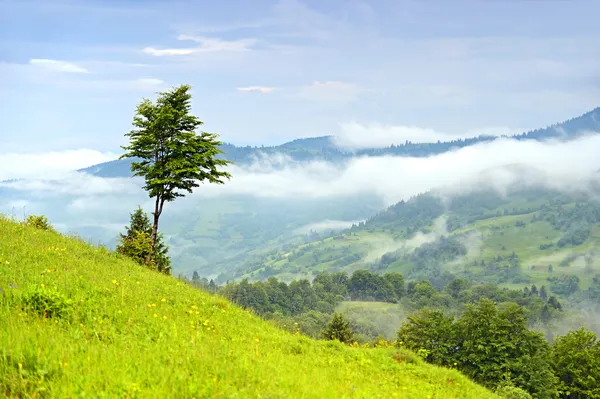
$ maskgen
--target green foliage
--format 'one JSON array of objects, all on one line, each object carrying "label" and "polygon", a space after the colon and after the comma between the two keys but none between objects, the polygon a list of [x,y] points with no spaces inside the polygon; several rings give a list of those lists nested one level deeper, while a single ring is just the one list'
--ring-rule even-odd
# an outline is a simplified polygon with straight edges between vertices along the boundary
[{"label": "green foliage", "polygon": [[504,398],[509,399],[532,399],[532,396],[525,390],[521,388],[514,386],[510,384],[501,384],[496,388],[495,393]]},{"label": "green foliage", "polygon": [[570,331],[565,335],[557,338],[553,346],[552,355],[552,365],[555,373],[560,380],[559,387],[561,398],[577,399],[592,398],[596,399],[600,398],[600,342],[595,334],[582,328],[574,331]]},{"label": "green foliage", "polygon": [[119,233],[119,243],[116,248],[117,252],[131,258],[139,264],[164,273],[169,274],[171,270],[170,259],[167,254],[169,250],[162,240],[162,234],[158,234],[155,246],[153,251],[151,238],[152,232],[152,226],[146,213],[139,207],[135,211],[130,214],[130,224],[126,229],[126,234]]},{"label": "green foliage", "polygon": [[38,287],[27,293],[23,296],[23,304],[26,310],[29,310],[37,313],[43,317],[50,318],[62,318],[67,319],[70,317],[72,310],[72,301],[54,287]]},{"label": "green foliage", "polygon": [[445,316],[442,311],[436,311],[428,309],[423,309],[416,314],[408,316],[408,318],[402,325],[397,334],[397,340],[398,344],[418,353],[419,350],[426,350],[427,356],[423,359],[436,365],[451,365],[456,339],[453,326],[454,318]]},{"label": "green foliage", "polygon": [[46,216],[42,215],[29,215],[26,220],[25,222],[28,226],[29,225],[38,229],[49,231],[55,231],[53,227],[50,223]]},{"label": "green foliage", "polygon": [[327,340],[337,340],[343,343],[351,343],[354,338],[354,334],[352,330],[348,321],[346,321],[341,313],[334,313],[331,321],[323,332],[323,338]]},{"label": "green foliage", "polygon": [[218,169],[231,163],[226,160],[216,158],[223,153],[218,146],[223,144],[217,140],[218,134],[202,132],[198,135],[195,130],[204,123],[190,113],[191,107],[190,85],[182,85],[166,92],[160,93],[156,103],[145,98],[137,107],[133,122],[135,129],[126,134],[130,141],[129,145],[121,147],[126,151],[119,159],[128,158],[136,158],[131,164],[131,170],[135,176],[145,177],[145,189],[151,198],[156,198],[151,239],[153,250],[157,239],[158,222],[165,202],[170,202],[185,195],[181,191],[190,193],[203,182],[224,184],[224,178],[230,178],[230,173]]},{"label": "green foliage", "polygon": [[557,394],[555,377],[550,366],[549,345],[541,334],[528,329],[524,309],[516,304],[507,303],[498,307],[490,299],[482,299],[475,304],[468,305],[462,315],[455,321],[441,312],[424,310],[408,319],[398,332],[398,342],[415,351],[425,350],[426,360],[439,365],[455,366],[464,373],[475,380],[489,387],[496,387],[503,379],[508,371],[515,386],[525,389],[535,398],[554,398]]},{"label": "green foliage", "polygon": [[[243,307],[251,309],[268,319],[275,319],[282,325],[292,325],[297,322],[301,332],[312,337],[318,337],[324,326],[322,320],[332,314],[342,302],[359,304],[366,312],[362,311],[355,306],[345,306],[344,315],[349,316],[358,341],[365,342],[372,340],[381,334],[391,339],[397,331],[389,329],[389,323],[399,323],[398,316],[424,308],[455,313],[462,313],[465,304],[478,301],[483,298],[489,298],[499,303],[514,302],[528,309],[528,322],[532,324],[541,322],[543,326],[549,325],[562,315],[562,306],[554,296],[547,300],[528,291],[503,289],[492,284],[475,284],[463,279],[452,280],[445,286],[438,290],[427,280],[405,283],[402,274],[394,272],[379,276],[367,270],[356,270],[349,279],[345,272],[329,273],[325,272],[317,274],[311,283],[305,279],[292,281],[288,284],[272,276],[266,282],[259,281],[251,282],[245,279],[238,283],[231,282],[222,287],[211,288],[207,279],[192,280],[192,284],[212,292],[218,291],[223,295]],[[388,306],[383,314],[375,312],[369,317],[369,302],[373,303],[374,311],[386,303],[400,303],[400,307],[392,309]],[[373,302],[377,300],[385,302]]]},{"label": "green foliage", "polygon": [[547,279],[550,283],[550,287],[552,292],[558,295],[567,296],[571,295],[575,293],[580,290],[579,283],[579,277],[575,275],[563,275],[556,277],[548,277]]}]

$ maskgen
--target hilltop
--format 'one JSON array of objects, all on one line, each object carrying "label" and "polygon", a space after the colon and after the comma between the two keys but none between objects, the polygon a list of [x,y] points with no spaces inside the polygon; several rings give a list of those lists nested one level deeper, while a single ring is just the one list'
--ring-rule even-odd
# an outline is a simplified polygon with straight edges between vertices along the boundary
[{"label": "hilltop", "polygon": [[329,397],[488,398],[496,397],[454,370],[427,365],[410,352],[391,348],[350,347],[331,341],[317,341],[281,330],[224,299],[194,288],[176,279],[147,270],[102,247],[93,247],[79,240],[40,230],[1,218],[0,223],[0,320],[0,391],[9,397],[75,397],[89,396],[142,398],[149,397],[272,397],[323,398]]}]

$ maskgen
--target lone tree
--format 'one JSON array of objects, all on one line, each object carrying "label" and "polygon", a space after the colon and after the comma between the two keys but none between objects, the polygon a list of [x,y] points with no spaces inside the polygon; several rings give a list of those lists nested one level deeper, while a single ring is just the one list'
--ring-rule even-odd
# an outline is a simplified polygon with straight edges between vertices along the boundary
[{"label": "lone tree", "polygon": [[126,234],[119,233],[119,243],[116,248],[117,252],[122,254],[131,258],[140,264],[144,264],[163,273],[170,274],[170,259],[167,254],[168,249],[162,241],[162,235],[158,234],[154,251],[151,247],[151,239],[152,227],[148,215],[139,207],[135,211],[130,214],[130,224],[126,229]]},{"label": "lone tree", "polygon": [[350,322],[345,321],[344,316],[340,313],[334,313],[331,321],[323,332],[322,334],[324,339],[331,340],[338,340],[343,343],[348,343],[352,342],[354,338],[354,334],[350,326]]},{"label": "lone tree", "polygon": [[135,128],[125,135],[131,140],[128,146],[121,146],[127,152],[118,159],[129,158],[137,159],[130,164],[134,176],[142,176],[146,179],[144,188],[148,193],[150,198],[156,198],[151,235],[151,253],[146,257],[149,263],[156,247],[159,219],[162,213],[165,202],[170,202],[185,195],[182,191],[190,192],[202,182],[224,184],[224,179],[232,177],[228,172],[217,169],[231,163],[230,161],[215,158],[223,152],[218,148],[222,143],[217,140],[218,134],[204,132],[196,133],[196,129],[204,123],[190,113],[191,107],[190,85],[181,85],[159,95],[155,103],[145,98],[137,107],[133,122]]}]

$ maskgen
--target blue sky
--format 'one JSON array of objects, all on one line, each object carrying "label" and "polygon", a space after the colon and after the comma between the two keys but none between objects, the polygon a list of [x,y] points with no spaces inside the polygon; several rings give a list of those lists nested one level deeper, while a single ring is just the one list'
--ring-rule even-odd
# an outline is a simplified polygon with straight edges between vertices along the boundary
[{"label": "blue sky", "polygon": [[543,126],[578,115],[600,105],[600,26],[597,22],[600,6],[597,0],[558,1],[411,1],[389,0],[355,1],[329,0],[116,1],[58,0],[48,1],[0,0],[0,153],[0,168],[16,165],[15,154],[38,156],[47,163],[64,153],[66,164],[94,163],[119,152],[138,101],[176,84],[187,83],[194,87],[194,113],[205,121],[204,130],[220,133],[223,140],[239,144],[278,144],[294,138],[334,134],[368,142],[372,138],[390,141],[448,138],[483,133],[505,133]]}]

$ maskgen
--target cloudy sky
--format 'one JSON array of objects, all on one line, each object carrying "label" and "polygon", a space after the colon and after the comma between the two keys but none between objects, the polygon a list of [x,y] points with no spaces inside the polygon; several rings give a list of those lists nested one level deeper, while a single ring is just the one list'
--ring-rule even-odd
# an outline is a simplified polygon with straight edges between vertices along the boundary
[{"label": "cloudy sky", "polygon": [[85,166],[116,157],[130,127],[135,106],[142,98],[184,82],[194,87],[194,111],[205,123],[205,130],[221,133],[223,140],[239,144],[278,144],[294,138],[332,134],[350,138],[373,137],[378,141],[426,141],[485,133],[510,133],[547,125],[584,113],[600,104],[600,26],[597,22],[600,6],[598,0],[556,1],[503,1],[299,0],[146,1],[138,0],[2,0],[0,10],[0,172],[18,167],[30,174]]}]

